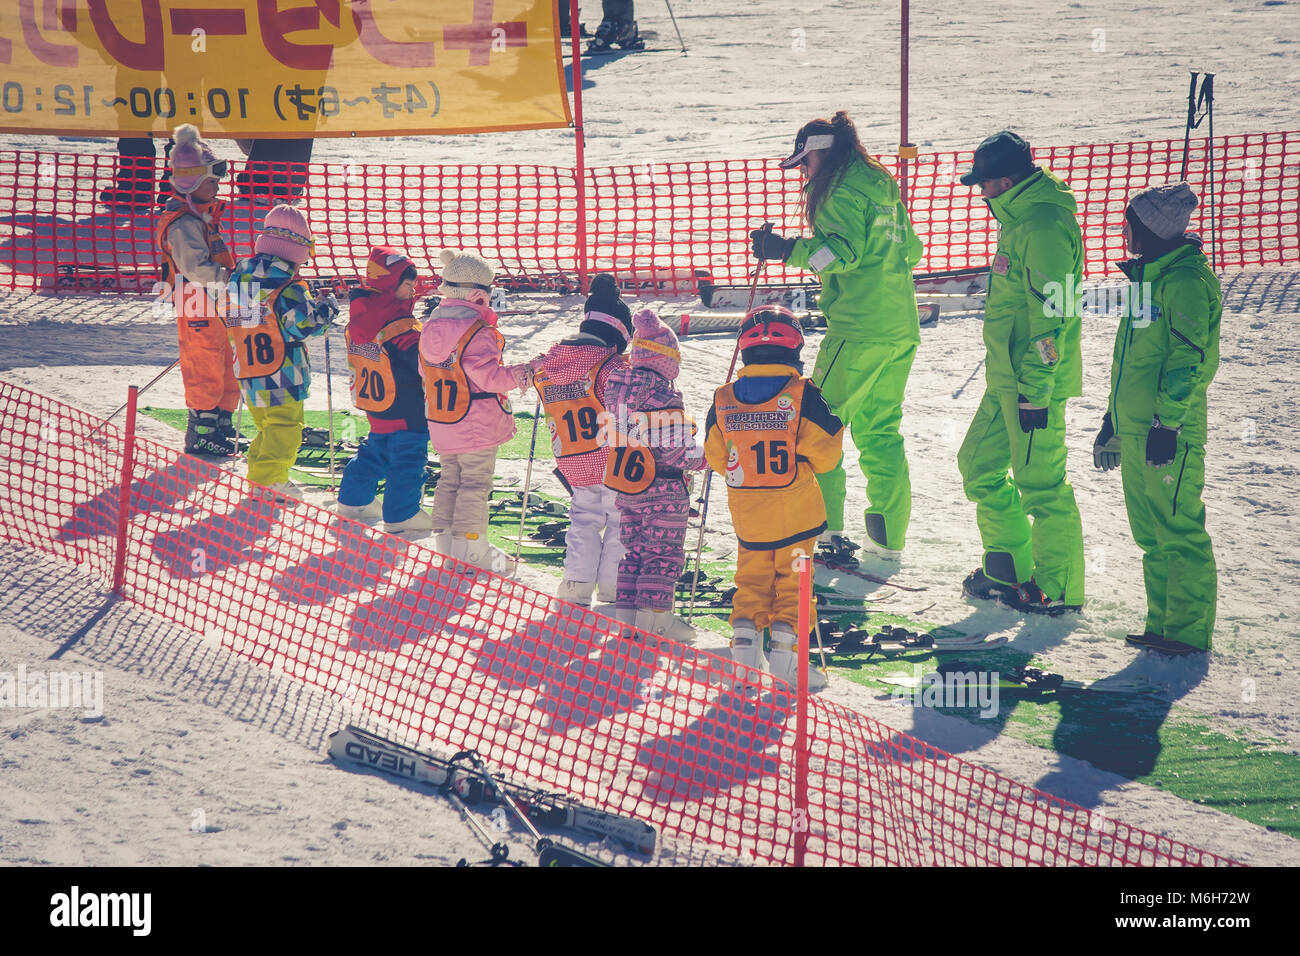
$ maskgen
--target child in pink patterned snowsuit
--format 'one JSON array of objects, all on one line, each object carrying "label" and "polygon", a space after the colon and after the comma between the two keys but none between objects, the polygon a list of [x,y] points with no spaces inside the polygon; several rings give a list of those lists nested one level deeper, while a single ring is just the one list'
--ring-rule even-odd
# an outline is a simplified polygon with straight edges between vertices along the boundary
[{"label": "child in pink patterned snowsuit", "polygon": [[[632,494],[620,490],[616,501],[621,515],[621,539],[627,552],[619,567],[616,612],[621,621],[662,637],[689,643],[695,636],[692,628],[671,612],[676,584],[685,567],[685,539],[690,505],[686,473],[704,467],[702,451],[695,443],[693,429],[651,429],[644,447],[653,454],[654,480],[645,490]],[[610,378],[606,405],[616,420],[640,413],[675,411],[679,421],[684,415],[682,395],[674,383],[679,371],[680,355],[676,336],[650,309],[642,309],[633,319],[634,333],[629,355],[630,367],[615,372]],[[621,486],[614,473],[622,459],[618,448],[610,448],[607,484]]]},{"label": "child in pink patterned snowsuit", "polygon": [[557,593],[562,600],[589,607],[594,590],[599,603],[614,605],[619,565],[625,553],[620,541],[620,518],[615,491],[604,484],[609,447],[600,437],[607,416],[609,376],[628,367],[623,355],[632,332],[631,314],[620,296],[613,276],[604,272],[594,277],[577,334],[566,338],[529,363],[545,414],[557,465],[556,473],[571,496],[563,579]]}]

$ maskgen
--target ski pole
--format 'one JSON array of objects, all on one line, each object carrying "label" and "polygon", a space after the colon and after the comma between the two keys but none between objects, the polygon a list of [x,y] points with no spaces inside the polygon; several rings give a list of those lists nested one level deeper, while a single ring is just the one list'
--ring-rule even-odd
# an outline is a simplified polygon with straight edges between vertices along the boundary
[{"label": "ski pole", "polygon": [[1207,144],[1209,171],[1210,217],[1210,235],[1211,265],[1212,269],[1217,268],[1219,257],[1219,234],[1216,221],[1216,200],[1214,154],[1213,82],[1215,74],[1206,73],[1202,82],[1200,98],[1204,101],[1208,120],[1208,140]]},{"label": "ski pole", "polygon": [[242,437],[242,417],[244,405],[242,390],[241,388],[237,407],[235,427],[236,434],[235,435],[236,455],[240,455],[240,444]]},{"label": "ski pole", "polygon": [[820,629],[820,620],[815,612],[813,617],[814,623],[814,633],[816,637],[823,673],[827,670],[828,666]]},{"label": "ski pole", "polygon": [[335,452],[334,425],[332,401],[332,377],[329,327],[327,326],[325,334],[325,347],[327,391],[328,436],[329,444],[329,489],[333,492],[335,485]]},{"label": "ski pole", "polygon": [[[137,397],[149,389],[180,364],[180,359],[178,358],[149,382],[137,390]],[[128,403],[124,403],[108,416],[85,437],[90,438],[110,423],[112,419],[126,409]]]},{"label": "ski pole", "polygon": [[540,416],[541,403],[540,396],[535,407],[529,454],[521,502],[521,515],[516,544],[515,564],[516,570],[520,562],[523,535],[528,504],[532,469],[535,453],[535,448],[538,424]]},{"label": "ski pole", "polygon": [[1186,180],[1186,176],[1190,143],[1190,132],[1199,124],[1195,117],[1196,111],[1196,91],[1198,72],[1190,71],[1190,83],[1188,95],[1188,105],[1186,121],[1184,148],[1182,166],[1180,174],[1180,180]]},{"label": "ski pole", "polygon": [[[702,496],[699,530],[694,560],[694,568],[692,576],[691,591],[687,614],[687,620],[693,620],[707,516],[707,512],[713,472],[711,467],[707,470]],[[759,280],[767,260],[760,258],[755,268],[751,284],[747,314],[752,310]],[[734,373],[739,351],[739,342],[740,336],[738,332],[725,384],[730,382]],[[773,223],[769,221],[764,224],[762,231],[767,235],[772,231]]]},{"label": "ski pole", "polygon": [[[476,751],[463,751],[454,760],[464,756],[483,779],[485,798],[495,793],[498,802],[506,804],[523,825],[534,841],[534,849],[541,865],[545,865],[546,857],[557,850],[555,842],[542,835],[507,787],[491,773],[481,755]],[[603,867],[607,864],[570,848],[561,847],[558,852],[572,865]]]},{"label": "ski pole", "polygon": [[684,55],[688,52],[676,20],[675,15],[672,9],[670,0],[665,0],[666,5],[674,26],[678,40],[681,46],[681,51]]},{"label": "ski pole", "polygon": [[[469,824],[482,843],[488,848],[490,855],[489,863],[494,866],[504,863],[513,866],[523,866],[522,861],[509,860],[509,845],[504,842],[494,841],[491,834],[486,829],[471,813],[463,798],[456,791],[454,786],[456,777],[454,767],[461,760],[470,755],[477,755],[472,751],[464,751],[454,756],[450,762],[451,769],[441,790],[459,810],[463,819]],[[462,860],[458,865],[469,865],[466,861]]]}]

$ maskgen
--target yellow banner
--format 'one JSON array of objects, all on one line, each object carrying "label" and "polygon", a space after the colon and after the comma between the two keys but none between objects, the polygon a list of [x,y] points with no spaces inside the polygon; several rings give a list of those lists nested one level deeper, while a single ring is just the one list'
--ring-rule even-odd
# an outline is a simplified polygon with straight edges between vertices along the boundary
[{"label": "yellow banner", "polygon": [[112,135],[167,133],[182,122],[196,123],[205,137],[272,138],[452,133],[568,126],[570,119],[554,0],[109,0],[0,0],[0,131],[13,132]]}]

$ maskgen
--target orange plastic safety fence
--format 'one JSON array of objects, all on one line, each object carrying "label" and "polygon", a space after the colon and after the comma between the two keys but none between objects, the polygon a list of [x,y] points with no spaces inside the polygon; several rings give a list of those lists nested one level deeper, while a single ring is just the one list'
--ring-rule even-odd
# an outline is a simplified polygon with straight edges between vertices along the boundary
[{"label": "orange plastic safety fence", "polygon": [[[512,288],[572,291],[578,286],[577,183],[573,169],[524,165],[416,166],[365,164],[234,164],[226,187],[223,231],[236,256],[249,254],[260,220],[275,201],[300,198],[317,239],[317,257],[303,269],[307,277],[356,278],[373,246],[394,245],[410,253],[428,277],[438,270],[437,252],[444,247],[469,248],[500,264],[500,283]],[[800,234],[804,229],[799,175],[779,170],[774,160],[723,160],[599,168],[587,170],[589,270],[613,270],[630,286],[670,292],[691,292],[701,272],[718,282],[743,282],[752,267],[749,232],[770,219],[779,233]],[[159,274],[154,232],[163,162],[101,153],[0,152],[0,287],[79,291],[150,291]],[[1186,176],[1202,199],[1192,221],[1220,268],[1300,262],[1300,132],[1246,134],[1191,141]],[[1165,141],[1036,148],[1036,159],[1068,182],[1076,194],[1086,247],[1086,276],[1114,275],[1113,262],[1124,257],[1120,232],[1126,199],[1142,187],[1177,180],[1182,166],[1183,141]],[[986,267],[996,241],[996,223],[975,189],[957,181],[971,165],[971,151],[926,153],[908,165],[909,208],[926,250],[918,272]],[[765,277],[771,281],[806,281],[810,275],[772,262]],[[881,157],[893,175],[900,173],[895,156]],[[1214,173],[1214,218],[1210,217],[1210,168]]]},{"label": "orange plastic safety fence", "polygon": [[[123,598],[260,665],[349,701],[413,745],[476,749],[512,777],[556,788],[599,807],[646,819],[667,834],[720,847],[757,862],[791,863],[796,832],[806,836],[807,862],[818,864],[1226,864],[1229,860],[1109,819],[982,769],[840,706],[817,698],[810,703],[807,812],[795,813],[792,699],[786,685],[707,652],[650,638],[624,639],[611,619],[306,504],[287,504],[226,470],[141,439],[130,467]],[[113,567],[124,437],[85,413],[0,381],[0,539],[63,558],[107,584]]]}]

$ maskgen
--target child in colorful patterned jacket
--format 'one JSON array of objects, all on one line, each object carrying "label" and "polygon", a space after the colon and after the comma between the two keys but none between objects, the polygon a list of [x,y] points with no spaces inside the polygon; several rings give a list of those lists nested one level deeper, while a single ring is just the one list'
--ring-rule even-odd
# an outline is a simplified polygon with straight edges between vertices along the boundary
[{"label": "child in colorful patterned jacket", "polygon": [[325,292],[314,298],[306,282],[299,278],[299,268],[308,260],[313,240],[304,215],[291,205],[280,205],[270,210],[255,241],[255,255],[238,263],[230,278],[226,325],[234,350],[235,374],[259,433],[248,449],[248,479],[289,497],[302,497],[287,475],[301,446],[305,401],[310,391],[311,367],[305,339],[326,332],[339,312],[336,300]]}]

